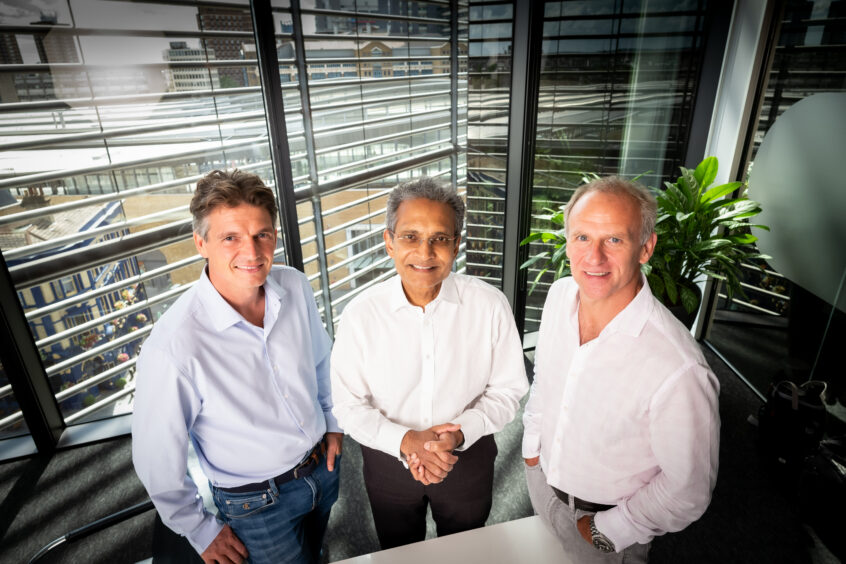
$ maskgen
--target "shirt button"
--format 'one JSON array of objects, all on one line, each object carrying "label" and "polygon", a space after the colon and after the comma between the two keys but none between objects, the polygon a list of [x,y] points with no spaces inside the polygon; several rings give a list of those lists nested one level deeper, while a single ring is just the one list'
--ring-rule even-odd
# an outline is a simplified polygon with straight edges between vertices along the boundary
[{"label": "shirt button", "polygon": [[287,399],[289,398],[287,397],[289,397],[287,393],[285,395],[284,393],[284,398]]}]

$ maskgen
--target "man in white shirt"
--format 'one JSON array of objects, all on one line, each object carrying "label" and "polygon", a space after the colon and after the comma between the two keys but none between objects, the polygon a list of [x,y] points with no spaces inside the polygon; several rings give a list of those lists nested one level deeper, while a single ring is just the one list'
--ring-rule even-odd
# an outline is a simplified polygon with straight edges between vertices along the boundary
[{"label": "man in white shirt", "polygon": [[343,313],[332,354],[332,384],[335,414],[342,427],[363,446],[364,478],[379,540],[383,549],[425,539],[427,502],[431,507],[439,536],[483,526],[491,508],[494,461],[497,451],[492,435],[512,420],[528,388],[520,339],[507,301],[500,291],[480,280],[450,272],[458,251],[465,207],[455,190],[426,177],[397,186],[388,198],[384,241],[399,275],[370,288],[352,300]]},{"label": "man in white shirt", "polygon": [[578,188],[565,209],[567,250],[572,276],[556,281],[550,289],[543,312],[535,359],[535,377],[524,415],[523,450],[530,496],[536,512],[556,535],[575,562],[646,562],[652,537],[682,529],[700,517],[708,506],[717,475],[719,438],[718,383],[689,331],[654,297],[639,267],[650,259],[655,245],[656,202],[649,190],[620,178],[605,178]]},{"label": "man in white shirt", "polygon": [[[276,242],[276,206],[272,191],[255,175],[237,171],[213,171],[199,181],[191,205],[196,248],[208,261],[197,284],[180,297],[163,315],[144,344],[137,365],[137,385],[132,426],[134,466],[165,524],[186,538],[206,562],[316,563],[332,505],[339,495],[336,456],[340,454],[343,434],[331,412],[329,365],[331,343],[316,310],[312,290],[304,275],[291,267],[272,266]],[[187,474],[187,446],[191,440],[211,489],[222,523],[205,510],[196,486]]]}]

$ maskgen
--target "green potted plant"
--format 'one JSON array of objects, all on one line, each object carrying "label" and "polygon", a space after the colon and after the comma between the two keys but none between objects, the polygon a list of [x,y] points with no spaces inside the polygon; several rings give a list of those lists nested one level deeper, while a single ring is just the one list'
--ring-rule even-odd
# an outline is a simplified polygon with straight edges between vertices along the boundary
[{"label": "green potted plant", "polygon": [[[768,257],[759,253],[753,245],[757,239],[750,231],[753,227],[769,230],[766,226],[749,223],[750,218],[761,212],[760,204],[747,198],[745,184],[737,181],[712,187],[718,171],[717,157],[707,157],[693,170],[681,167],[681,175],[673,182],[665,182],[666,190],[656,192],[658,207],[656,230],[658,239],[652,258],[643,268],[653,294],[690,326],[701,301],[701,295],[697,282],[706,276],[724,281],[729,297],[736,292],[743,294],[740,282],[740,263]],[[550,247],[521,264],[522,269],[538,264],[543,267],[532,283],[531,292],[545,272],[553,271],[555,279],[569,274],[566,252],[563,205],[556,210],[548,209],[534,218],[551,223],[551,228],[536,230],[520,243],[526,245],[534,241],[541,241]],[[738,190],[736,197],[724,198]],[[588,182],[595,176],[583,178]]]}]

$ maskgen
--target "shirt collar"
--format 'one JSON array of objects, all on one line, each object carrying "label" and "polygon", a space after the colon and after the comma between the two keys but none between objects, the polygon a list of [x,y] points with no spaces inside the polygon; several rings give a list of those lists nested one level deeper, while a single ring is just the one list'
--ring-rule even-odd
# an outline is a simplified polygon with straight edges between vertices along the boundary
[{"label": "shirt collar", "polygon": [[[441,283],[441,287],[437,297],[428,305],[433,305],[441,301],[452,303],[457,305],[461,303],[459,294],[455,280],[455,274],[451,271],[447,278]],[[392,278],[389,299],[389,303],[391,311],[397,311],[404,307],[417,307],[411,305],[408,300],[403,289],[400,276],[397,275]]]},{"label": "shirt collar", "polygon": [[[618,332],[634,336],[640,334],[654,308],[654,300],[646,277],[641,273],[642,286],[632,301],[610,321],[600,334],[610,334]],[[572,286],[576,296],[572,301],[572,308],[569,313],[570,321],[578,336],[579,327],[578,323],[579,291],[578,285],[574,281]]]},{"label": "shirt collar", "polygon": [[636,336],[640,334],[654,308],[654,300],[646,276],[641,273],[642,286],[633,300],[610,322],[606,328],[615,332],[619,332],[633,336]]},{"label": "shirt collar", "polygon": [[[240,322],[245,320],[220,294],[210,280],[205,266],[197,283],[197,296],[209,314],[211,325],[216,331],[220,332]],[[269,275],[263,286],[266,300],[265,312],[271,312],[275,315],[280,309],[286,290],[279,285]],[[265,327],[272,325],[272,320],[265,319]]]}]

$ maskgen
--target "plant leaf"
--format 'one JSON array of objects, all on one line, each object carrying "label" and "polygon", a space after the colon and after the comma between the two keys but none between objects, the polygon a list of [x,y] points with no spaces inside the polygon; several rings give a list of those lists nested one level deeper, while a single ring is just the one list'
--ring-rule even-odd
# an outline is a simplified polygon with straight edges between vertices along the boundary
[{"label": "plant leaf", "polygon": [[718,170],[718,158],[711,156],[704,159],[696,168],[693,174],[700,187],[705,188],[711,184],[715,180]]},{"label": "plant leaf", "polygon": [[733,182],[714,187],[705,192],[702,196],[702,202],[708,202],[718,199],[737,190],[741,186],[742,182]]},{"label": "plant leaf", "polygon": [[684,285],[680,285],[680,292],[681,302],[688,314],[692,313],[699,307],[699,299],[695,293],[691,289]]}]

